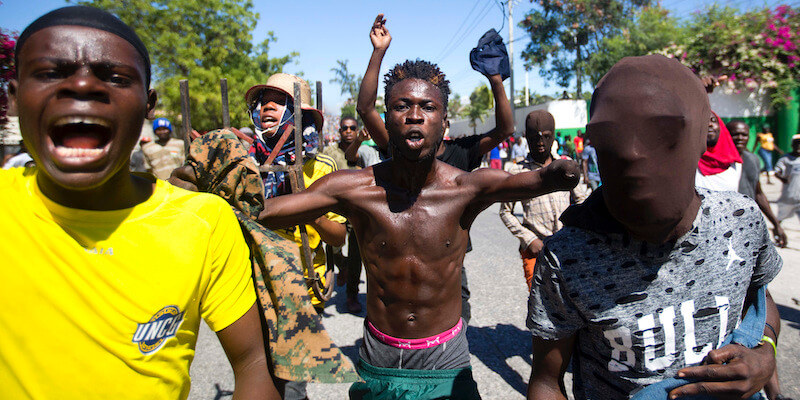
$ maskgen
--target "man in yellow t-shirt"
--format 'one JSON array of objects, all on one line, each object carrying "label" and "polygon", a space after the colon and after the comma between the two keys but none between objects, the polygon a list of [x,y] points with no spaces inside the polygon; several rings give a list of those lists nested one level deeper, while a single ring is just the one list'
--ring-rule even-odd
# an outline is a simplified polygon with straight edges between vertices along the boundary
[{"label": "man in yellow t-shirt", "polygon": [[216,332],[234,370],[236,398],[279,398],[269,373],[249,264],[249,253],[231,209],[221,198],[181,190],[149,175],[134,175],[129,172],[129,158],[146,116],[152,116],[157,97],[149,88],[150,68],[148,52],[134,31],[114,16],[89,6],[64,7],[42,16],[22,32],[15,50],[17,77],[9,83],[10,109],[19,115],[22,134],[38,167],[0,171],[0,224],[5,238],[0,244],[4,259],[0,284],[0,383],[0,398],[121,399],[186,399],[190,389],[189,367],[194,354],[200,317]]}]

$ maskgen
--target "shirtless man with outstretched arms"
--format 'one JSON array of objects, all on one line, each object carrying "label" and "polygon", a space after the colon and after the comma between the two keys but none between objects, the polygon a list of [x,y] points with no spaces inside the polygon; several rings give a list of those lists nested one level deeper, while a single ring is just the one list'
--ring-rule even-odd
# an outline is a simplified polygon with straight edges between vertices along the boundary
[{"label": "shirtless man with outstretched arms", "polygon": [[579,174],[577,164],[567,161],[556,161],[541,170],[513,175],[500,170],[482,169],[468,173],[437,160],[435,154],[441,143],[447,122],[446,113],[448,81],[435,65],[420,60],[395,66],[386,76],[386,126],[393,158],[377,165],[360,170],[342,170],[323,177],[303,192],[267,200],[259,221],[269,228],[293,226],[318,217],[329,211],[346,216],[353,224],[367,273],[367,316],[364,341],[360,351],[359,372],[367,383],[357,383],[351,389],[351,397],[383,392],[391,379],[396,388],[399,378],[408,385],[406,396],[421,398],[446,396],[452,398],[478,398],[477,389],[469,369],[469,353],[460,317],[461,264],[465,254],[470,226],[479,213],[495,202],[521,200],[559,190],[569,190],[577,184]]}]

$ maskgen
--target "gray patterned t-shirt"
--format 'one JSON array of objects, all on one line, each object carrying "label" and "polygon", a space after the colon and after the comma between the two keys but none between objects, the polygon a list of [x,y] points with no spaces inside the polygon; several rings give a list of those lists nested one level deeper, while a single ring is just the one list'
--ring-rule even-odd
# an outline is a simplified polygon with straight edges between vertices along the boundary
[{"label": "gray patterned t-shirt", "polygon": [[781,269],[782,261],[771,242],[765,222],[753,200],[735,192],[713,192],[697,188],[702,203],[691,230],[675,242],[656,245],[632,239],[628,234],[603,233],[567,226],[546,241],[542,254],[538,259],[530,298],[527,324],[534,335],[549,340],[561,339],[577,334],[572,360],[575,398],[595,399],[627,398],[638,388],[674,376],[679,369],[700,363],[736,326],[742,315],[745,297],[750,286],[759,287],[771,281]]}]

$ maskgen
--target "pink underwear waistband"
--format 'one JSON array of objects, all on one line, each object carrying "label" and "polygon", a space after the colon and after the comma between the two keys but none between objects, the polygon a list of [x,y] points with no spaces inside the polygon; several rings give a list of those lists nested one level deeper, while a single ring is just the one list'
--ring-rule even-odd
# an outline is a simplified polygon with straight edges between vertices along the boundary
[{"label": "pink underwear waistband", "polygon": [[383,343],[397,348],[406,349],[425,349],[437,346],[444,343],[458,335],[462,329],[462,321],[460,318],[456,325],[452,328],[440,334],[425,338],[409,339],[396,338],[385,334],[381,332],[367,319],[367,326],[370,332]]}]

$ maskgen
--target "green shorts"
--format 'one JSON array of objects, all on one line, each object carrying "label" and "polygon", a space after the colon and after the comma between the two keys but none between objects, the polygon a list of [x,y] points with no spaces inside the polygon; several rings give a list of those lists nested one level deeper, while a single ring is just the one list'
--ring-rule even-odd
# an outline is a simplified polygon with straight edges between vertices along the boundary
[{"label": "green shorts", "polygon": [[443,370],[425,370],[381,368],[370,365],[360,359],[357,369],[361,377],[366,382],[357,382],[352,385],[349,391],[350,399],[356,400],[424,399],[462,399],[467,400],[480,399],[476,383],[473,378],[471,368]]}]

